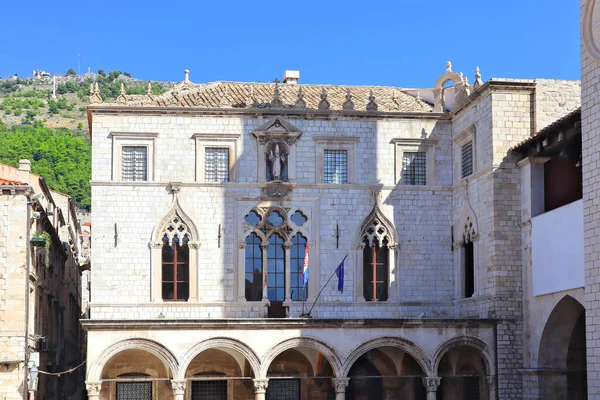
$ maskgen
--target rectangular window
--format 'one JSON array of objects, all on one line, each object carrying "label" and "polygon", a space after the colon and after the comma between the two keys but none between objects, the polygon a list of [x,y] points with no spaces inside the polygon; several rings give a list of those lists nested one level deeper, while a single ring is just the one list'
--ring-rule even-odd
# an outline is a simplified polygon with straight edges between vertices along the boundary
[{"label": "rectangular window", "polygon": [[426,185],[426,152],[403,152],[402,169],[402,182],[407,185]]},{"label": "rectangular window", "polygon": [[152,382],[116,382],[116,400],[152,400]]},{"label": "rectangular window", "polygon": [[348,173],[347,150],[324,150],[324,183],[335,184],[344,184],[348,183]]},{"label": "rectangular window", "polygon": [[192,400],[227,400],[227,380],[217,380],[215,381],[192,381]]},{"label": "rectangular window", "polygon": [[122,181],[147,181],[147,147],[143,146],[122,146]]},{"label": "rectangular window", "polygon": [[213,148],[207,147],[205,150],[205,182],[229,182],[229,148]]},{"label": "rectangular window", "polygon": [[461,146],[461,178],[467,177],[473,173],[473,142],[471,141]]}]

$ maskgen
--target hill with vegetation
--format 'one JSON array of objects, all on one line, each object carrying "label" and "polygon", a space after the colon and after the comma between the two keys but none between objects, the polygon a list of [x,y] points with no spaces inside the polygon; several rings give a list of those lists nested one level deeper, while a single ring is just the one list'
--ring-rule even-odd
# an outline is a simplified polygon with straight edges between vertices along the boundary
[{"label": "hill with vegetation", "polygon": [[[16,76],[0,80],[0,162],[17,167],[19,159],[29,159],[32,163],[32,172],[43,177],[50,188],[67,194],[73,198],[78,207],[85,209],[90,208],[91,148],[89,137],[86,106],[89,102],[90,84],[97,82],[103,99],[109,101],[118,98],[122,84],[127,94],[145,94],[149,81],[144,81],[133,78],[129,73],[116,70],[107,73],[103,70],[78,76],[71,68],[64,76],[57,76],[56,99],[52,99],[53,87],[52,77],[44,77],[20,79]],[[160,94],[174,84],[169,82],[151,81],[153,94]]]}]

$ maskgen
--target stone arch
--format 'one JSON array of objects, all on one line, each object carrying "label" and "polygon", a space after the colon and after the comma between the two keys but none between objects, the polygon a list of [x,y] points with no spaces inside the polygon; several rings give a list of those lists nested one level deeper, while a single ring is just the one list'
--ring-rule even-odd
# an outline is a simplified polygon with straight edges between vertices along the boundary
[{"label": "stone arch", "polygon": [[348,374],[353,365],[361,356],[369,351],[382,347],[393,347],[398,348],[412,357],[419,365],[426,376],[431,376],[431,364],[429,356],[417,345],[411,341],[403,338],[389,337],[382,337],[365,342],[351,351],[344,361],[341,377],[347,377]]},{"label": "stone arch", "polygon": [[454,228],[454,235],[456,244],[460,245],[465,243],[466,241],[471,242],[477,241],[479,237],[478,221],[476,215],[469,202],[468,197],[464,201],[460,216]]},{"label": "stone arch", "polygon": [[495,376],[496,374],[494,358],[494,354],[490,346],[480,339],[473,336],[461,335],[448,340],[438,346],[435,351],[432,360],[432,373],[437,374],[440,362],[446,353],[454,348],[463,346],[470,347],[476,350],[481,354],[486,370],[486,375],[491,376]]},{"label": "stone arch", "polygon": [[181,367],[179,371],[178,379],[184,379],[189,365],[196,356],[209,349],[226,349],[230,351],[234,351],[242,355],[248,362],[255,377],[258,377],[261,371],[261,364],[259,359],[252,349],[248,347],[243,343],[237,340],[223,337],[211,338],[196,344],[185,353],[181,359]]},{"label": "stone arch", "polygon": [[299,337],[295,338],[289,339],[274,346],[268,350],[262,358],[261,373],[260,377],[264,379],[267,375],[268,369],[277,356],[287,350],[294,349],[301,347],[307,347],[318,351],[326,358],[330,365],[335,376],[338,376],[342,370],[342,364],[335,350],[320,340],[310,337]]},{"label": "stone arch", "polygon": [[125,340],[112,345],[103,351],[90,365],[87,375],[87,381],[97,382],[101,381],[101,377],[103,369],[107,362],[114,356],[125,350],[140,350],[145,351],[157,357],[164,365],[166,369],[170,372],[173,377],[179,376],[179,364],[173,353],[161,344],[152,340],[139,338]]},{"label": "stone arch", "polygon": [[[199,235],[197,227],[193,221],[183,209],[180,204],[176,194],[170,208],[153,230],[151,237],[151,244],[156,244],[161,245],[164,234],[168,230],[170,226],[174,227],[177,232],[171,234],[167,233],[170,242],[175,234],[183,236],[186,234],[189,236],[190,244],[199,244]],[[178,229],[183,229],[179,231],[177,231]]]},{"label": "stone arch", "polygon": [[451,62],[447,62],[446,66],[446,70],[436,81],[433,88],[434,102],[434,112],[445,112],[446,108],[445,105],[444,94],[443,96],[444,90],[443,85],[450,81],[454,81],[454,90],[455,98],[457,101],[465,98],[464,87],[464,82],[460,74],[453,71]]},{"label": "stone arch", "polygon": [[[392,248],[398,245],[398,239],[396,230],[394,225],[383,213],[376,202],[370,214],[366,217],[361,225],[360,229],[356,238],[356,243],[358,244],[362,243],[365,235],[371,240],[377,238],[381,244],[385,236],[388,238],[388,247]],[[385,232],[379,233],[376,228],[374,233],[368,233],[369,228],[375,226],[379,226],[383,228]]]}]

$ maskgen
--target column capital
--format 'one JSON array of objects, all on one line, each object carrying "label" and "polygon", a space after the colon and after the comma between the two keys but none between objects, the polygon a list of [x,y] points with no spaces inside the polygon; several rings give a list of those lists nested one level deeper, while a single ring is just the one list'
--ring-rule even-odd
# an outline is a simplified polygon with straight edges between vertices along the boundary
[{"label": "column capital", "polygon": [[85,383],[88,396],[98,396],[100,395],[102,382],[94,382],[86,381]]},{"label": "column capital", "polygon": [[331,381],[335,391],[335,393],[345,393],[347,388],[349,384],[350,378],[331,378]]},{"label": "column capital", "polygon": [[184,395],[186,386],[186,380],[175,380],[175,379],[170,381],[172,390],[174,395]]},{"label": "column capital", "polygon": [[269,379],[253,379],[254,389],[255,387],[255,393],[266,393],[267,388]]},{"label": "column capital", "polygon": [[423,384],[426,388],[426,390],[428,393],[432,392],[436,392],[438,388],[441,383],[441,377],[423,377],[422,380]]}]

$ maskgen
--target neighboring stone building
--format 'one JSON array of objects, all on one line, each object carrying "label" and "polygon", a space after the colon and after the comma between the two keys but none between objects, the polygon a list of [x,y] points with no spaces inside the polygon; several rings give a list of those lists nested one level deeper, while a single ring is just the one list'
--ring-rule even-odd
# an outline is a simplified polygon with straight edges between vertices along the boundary
[{"label": "neighboring stone building", "polygon": [[[531,240],[521,192],[525,161],[512,148],[579,106],[580,84],[575,81],[493,79],[483,84],[478,70],[472,87],[449,65],[432,89],[410,90],[388,87],[301,85],[294,73],[281,84],[219,82],[201,85],[190,82],[187,70],[184,81],[162,95],[121,96],[112,104],[103,103],[97,86],[92,87],[88,114],[92,143],[92,241],[94,248],[88,330],[87,387],[89,399],[395,399],[522,399],[530,382],[524,376],[532,340],[525,316],[531,310],[524,252]],[[310,269],[306,293],[301,279],[307,243]],[[345,257],[343,292],[338,291],[337,267]],[[299,318],[316,302],[310,318]],[[452,91],[443,88],[447,82],[453,83]]]},{"label": "neighboring stone building", "polygon": [[[32,164],[27,160],[21,160],[19,169],[0,163],[0,397],[7,400],[22,399],[27,383],[24,379],[27,360],[33,363],[39,356],[38,370],[48,372],[62,372],[79,365],[85,358],[80,345],[83,333],[79,321],[81,313],[81,279],[80,264],[86,262],[79,257],[80,236],[81,232],[76,216],[74,204],[68,196],[48,189],[43,179],[30,173]],[[39,373],[37,392],[31,392],[31,399],[55,399],[80,398],[85,394],[82,390],[84,374],[83,367],[71,373],[64,373],[59,376]]]}]

